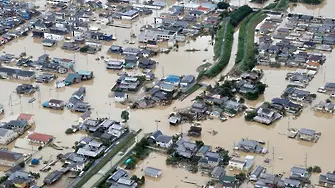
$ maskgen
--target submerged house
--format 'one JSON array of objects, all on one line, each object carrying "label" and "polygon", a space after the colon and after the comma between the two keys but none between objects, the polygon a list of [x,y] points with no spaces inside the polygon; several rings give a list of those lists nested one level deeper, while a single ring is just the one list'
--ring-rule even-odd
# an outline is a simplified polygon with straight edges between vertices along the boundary
[{"label": "submerged house", "polygon": [[251,140],[242,139],[236,146],[235,149],[246,152],[259,153],[267,153],[267,152],[266,148],[263,148],[257,141]]},{"label": "submerged house", "polygon": [[181,156],[186,158],[190,158],[197,153],[198,149],[196,144],[185,140],[186,139],[181,138],[181,139],[177,141],[176,146],[176,153]]},{"label": "submerged house", "polygon": [[269,125],[273,122],[281,118],[283,116],[270,108],[261,107],[257,110],[257,114],[253,119],[254,121],[268,125]]},{"label": "submerged house", "polygon": [[302,105],[291,102],[289,99],[275,98],[271,100],[271,107],[272,107],[279,110],[285,110],[290,113],[294,114],[298,114],[302,109],[303,108]]},{"label": "submerged house", "polygon": [[298,133],[298,138],[302,140],[311,141],[316,141],[318,138],[319,137],[316,131],[314,130],[303,128],[299,130]]}]

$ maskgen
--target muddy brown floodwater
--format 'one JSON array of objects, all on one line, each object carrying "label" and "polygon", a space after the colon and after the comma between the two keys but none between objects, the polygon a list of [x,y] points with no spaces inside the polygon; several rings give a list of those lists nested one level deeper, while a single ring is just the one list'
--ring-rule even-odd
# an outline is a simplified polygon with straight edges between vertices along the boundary
[{"label": "muddy brown floodwater", "polygon": [[[105,56],[109,45],[104,45],[102,51],[95,55],[86,55],[79,53],[65,52],[58,47],[54,48],[44,48],[39,40],[34,39],[29,36],[14,41],[0,48],[0,52],[12,53],[18,55],[26,49],[27,55],[31,55],[35,58],[47,52],[51,57],[76,58],[75,70],[93,70],[95,77],[93,81],[84,82],[58,90],[54,88],[52,84],[46,85],[40,84],[40,93],[36,93],[32,96],[23,96],[19,98],[13,91],[20,81],[0,80],[0,103],[5,105],[6,114],[3,118],[8,119],[9,114],[17,115],[22,112],[34,114],[36,123],[33,130],[37,132],[54,135],[61,146],[72,146],[72,144],[84,135],[80,133],[68,136],[64,132],[77,119],[79,114],[72,113],[67,110],[63,112],[43,109],[40,104],[52,98],[62,99],[66,101],[77,88],[85,86],[87,90],[85,101],[89,101],[94,109],[93,117],[110,117],[119,121],[121,111],[128,107],[115,104],[113,98],[107,97],[118,76],[116,72],[110,72],[106,71],[103,61],[96,61],[96,57]],[[232,150],[234,143],[245,137],[269,142],[268,148],[272,154],[265,156],[256,155],[256,162],[262,165],[264,159],[268,157],[275,160],[270,164],[263,164],[271,171],[275,173],[288,173],[292,165],[301,166],[319,165],[324,172],[335,170],[335,164],[331,162],[335,152],[329,149],[334,140],[333,134],[335,131],[333,115],[317,113],[312,110],[311,106],[307,106],[299,118],[286,117],[270,126],[266,126],[255,123],[245,122],[242,116],[231,118],[224,122],[213,120],[202,122],[203,133],[200,139],[214,147],[219,146]],[[191,74],[196,74],[196,68],[202,64],[202,60],[207,59],[212,63],[213,47],[208,45],[209,37],[202,37],[180,47],[179,52],[172,52],[168,55],[163,54],[153,58],[160,62],[155,71],[158,77],[170,74],[182,75]],[[170,112],[176,109],[190,106],[192,99],[198,94],[202,92],[201,88],[182,102],[178,100],[169,106],[143,110],[130,110],[130,119],[128,123],[131,129],[143,128],[144,132],[153,132],[156,127],[155,120],[162,120],[158,127],[165,134],[171,135],[180,132],[186,132],[190,125],[186,124],[178,127],[170,127],[167,121]],[[159,185],[163,188],[180,187],[194,187],[179,181],[187,176],[192,180],[202,182],[207,180],[199,175],[193,175],[181,169],[174,169],[165,166],[165,157],[154,153],[149,156],[149,160],[145,160],[140,166],[135,173],[140,175],[140,169],[146,166],[150,166],[162,169],[163,173],[162,181],[153,180],[148,178],[146,188],[152,188]],[[274,97],[279,97],[287,84],[285,77],[286,73],[293,69],[273,69],[265,67],[258,67],[264,69],[264,82],[269,85],[265,92],[264,97],[257,101],[250,102],[250,105],[258,105],[263,101],[269,101]],[[313,92],[327,81],[335,82],[335,75],[331,73],[335,70],[334,58],[335,52],[326,54],[328,60],[306,89]],[[323,134],[317,143],[303,142],[287,138],[286,133],[288,125],[295,128],[311,128]],[[122,44],[125,39],[129,39],[130,30],[117,28],[100,26],[103,31],[108,31],[117,35],[118,39],[114,44]],[[335,1],[327,0],[327,6],[321,6],[320,11],[323,16],[335,17],[331,10],[334,5]],[[133,24],[133,32],[137,34],[140,26],[145,23],[152,23],[153,14]],[[50,148],[41,151],[43,156],[56,156],[59,152]],[[309,6],[299,5],[293,11],[305,13],[310,13]],[[69,181],[63,178],[55,187],[66,187]],[[197,48],[202,50],[195,53],[184,53],[186,48]],[[314,104],[328,97],[323,94],[319,94]],[[29,105],[28,100],[34,96],[37,100]],[[209,132],[214,130],[219,132],[215,137]],[[208,52],[203,51],[204,47],[208,47]],[[11,98],[12,106],[8,105]],[[171,178],[165,178],[171,174]],[[138,46],[136,45],[124,45],[128,46]],[[284,158],[280,161],[278,157]]]}]

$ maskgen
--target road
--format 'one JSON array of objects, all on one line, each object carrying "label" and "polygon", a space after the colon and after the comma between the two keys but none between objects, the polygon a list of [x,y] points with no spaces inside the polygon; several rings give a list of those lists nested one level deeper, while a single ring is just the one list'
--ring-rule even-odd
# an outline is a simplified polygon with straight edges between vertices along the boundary
[{"label": "road", "polygon": [[[86,171],[81,177],[77,177],[69,186],[71,188],[75,188],[78,183],[79,182],[81,181],[84,176],[85,178],[85,175],[90,171]],[[127,138],[129,134],[127,134],[125,135],[119,139],[117,143],[114,143],[110,146],[108,150],[109,152],[113,151],[113,149],[118,145],[116,144],[121,142],[123,141]],[[101,158],[96,160],[93,164],[90,169],[94,168],[98,163],[99,165],[99,163],[103,157]],[[104,156],[105,156],[108,154],[106,153]],[[112,158],[111,162],[113,160]],[[108,166],[108,163],[107,164]]]}]

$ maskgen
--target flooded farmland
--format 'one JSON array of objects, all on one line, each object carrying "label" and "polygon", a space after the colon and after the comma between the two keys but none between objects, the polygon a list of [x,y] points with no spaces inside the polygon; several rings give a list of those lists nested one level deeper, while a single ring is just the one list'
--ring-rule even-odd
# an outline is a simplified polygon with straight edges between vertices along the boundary
[{"label": "flooded farmland", "polygon": [[[34,39],[30,36],[18,39],[1,47],[0,51],[17,55],[24,51],[35,59],[46,52],[52,57],[75,59],[75,70],[92,70],[95,76],[94,80],[80,83],[72,86],[59,89],[55,89],[52,84],[40,84],[40,91],[31,96],[19,96],[13,92],[20,81],[15,80],[0,80],[0,103],[4,105],[6,113],[2,120],[8,119],[8,115],[17,115],[22,112],[34,114],[36,124],[31,131],[54,135],[61,146],[71,146],[85,134],[77,133],[69,136],[64,133],[77,119],[80,114],[72,113],[68,110],[58,111],[44,109],[41,104],[49,99],[54,98],[67,101],[74,91],[83,85],[88,90],[85,99],[93,106],[93,117],[108,117],[119,120],[121,111],[127,107],[114,102],[113,98],[108,97],[112,87],[118,77],[116,72],[107,71],[102,60],[97,61],[96,58],[103,56],[107,57],[107,51],[111,43],[104,45],[101,51],[95,55],[84,55],[80,53],[65,52],[58,46],[54,48],[43,47],[40,40]],[[232,151],[235,142],[247,137],[268,142],[267,148],[271,152],[266,156],[256,155],[256,164],[262,164],[275,173],[283,173],[287,174],[292,166],[319,165],[324,172],[335,170],[335,164],[330,163],[335,153],[329,149],[329,144],[334,141],[333,135],[335,131],[333,115],[316,112],[310,108],[317,102],[328,97],[323,94],[318,94],[314,103],[306,107],[301,115],[296,119],[289,116],[284,118],[270,126],[246,122],[242,116],[231,118],[225,122],[210,120],[202,122],[203,134],[199,139],[214,147],[220,146]],[[185,44],[179,48],[179,52],[172,52],[168,54],[162,54],[154,58],[159,63],[156,68],[155,73],[158,78],[171,74],[180,75],[197,74],[196,70],[206,58],[213,64],[213,48],[209,43],[210,37],[201,37],[196,40],[191,40],[189,44]],[[204,90],[200,89],[183,101],[176,101],[170,106],[141,110],[130,110],[130,119],[128,124],[131,129],[138,129],[142,128],[144,132],[153,132],[156,128],[155,120],[160,120],[158,127],[164,134],[171,135],[180,132],[186,133],[190,125],[185,124],[178,127],[171,127],[167,120],[169,113],[177,109],[190,106],[191,100]],[[134,173],[138,175],[142,175],[141,169],[150,166],[163,169],[163,176],[160,180],[150,179],[146,180],[145,188],[153,188],[158,186],[167,187],[194,187],[194,185],[186,184],[180,181],[186,178],[203,184],[209,178],[191,174],[185,170],[166,167],[165,162],[166,157],[153,152],[145,161],[141,163]],[[286,68],[274,69],[266,67],[257,67],[264,70],[263,81],[269,86],[266,90],[263,98],[258,101],[249,102],[251,106],[256,106],[275,97],[280,95],[288,83],[285,79],[286,72],[293,70]],[[335,51],[325,55],[327,59],[325,64],[310,83],[306,89],[314,93],[326,82],[335,82],[335,76],[332,72],[335,68],[334,59]],[[311,128],[323,134],[317,143],[309,143],[287,138],[287,130],[288,126],[295,128]],[[329,0],[319,6],[299,5],[289,9],[289,11],[329,17],[335,17],[331,7],[335,6],[335,1]],[[112,44],[127,46],[134,46],[129,44],[123,45],[122,41],[129,39],[130,30],[126,29],[101,26],[102,31],[108,31],[116,34],[118,40]],[[152,22],[154,14],[140,20],[133,24],[133,32],[138,34],[139,28],[143,24]],[[51,156],[55,158],[59,151],[48,148],[41,151],[45,157]],[[8,147],[14,151],[24,152],[31,148],[13,148],[15,141]],[[54,186],[57,187],[64,187],[68,186],[68,180],[63,179]],[[234,41],[231,61],[232,63],[238,42]],[[190,48],[202,49],[194,53],[183,52]],[[269,164],[264,164],[264,158],[275,159]],[[34,103],[27,103],[33,97],[37,98]],[[214,130],[219,133],[214,136],[210,132]],[[234,64],[229,63],[227,70]],[[203,51],[206,47],[209,51]]]}]

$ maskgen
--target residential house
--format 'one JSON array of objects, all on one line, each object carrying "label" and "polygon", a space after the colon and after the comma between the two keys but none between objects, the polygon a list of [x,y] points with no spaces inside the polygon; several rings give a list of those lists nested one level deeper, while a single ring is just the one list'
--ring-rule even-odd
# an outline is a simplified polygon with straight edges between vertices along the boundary
[{"label": "residential house", "polygon": [[122,53],[123,52],[123,48],[121,46],[113,45],[109,48],[108,52],[113,53]]},{"label": "residential house", "polygon": [[35,92],[37,88],[34,86],[30,84],[21,84],[17,86],[15,90],[17,94],[31,94]]},{"label": "residential house", "polygon": [[123,66],[127,69],[131,69],[135,67],[137,65],[138,57],[134,55],[126,55],[124,58],[125,65]]},{"label": "residential house", "polygon": [[81,76],[79,74],[75,73],[69,73],[65,79],[64,80],[65,85],[67,86],[78,83],[81,81]]},{"label": "residential house", "polygon": [[239,103],[235,101],[229,100],[225,103],[224,102],[225,109],[226,111],[231,112],[237,113],[241,111],[242,109],[242,105]]},{"label": "residential house", "polygon": [[127,47],[129,48],[124,48],[122,52],[123,55],[130,55],[139,56],[141,54],[141,50],[137,48],[133,48]]},{"label": "residential house", "polygon": [[222,159],[220,155],[218,154],[220,153],[210,152],[212,151],[207,151],[203,157],[198,161],[198,166],[205,169],[212,169],[219,165],[219,163]]},{"label": "residential house", "polygon": [[6,128],[12,130],[16,132],[22,133],[29,128],[28,122],[24,120],[12,120],[8,122],[5,125]]},{"label": "residential house", "polygon": [[177,141],[176,146],[176,153],[181,156],[186,158],[190,158],[195,155],[198,149],[195,143],[194,143],[187,141],[183,138],[181,138],[181,139]]},{"label": "residential house", "polygon": [[32,125],[35,124],[34,115],[32,114],[22,113],[21,112],[17,118],[17,120],[27,121],[28,125]]},{"label": "residential house", "polygon": [[207,111],[207,107],[205,103],[199,102],[194,102],[191,107],[191,112],[202,114],[203,114]]},{"label": "residential house", "polygon": [[290,177],[291,179],[304,180],[308,179],[310,174],[308,173],[306,168],[298,167],[292,167],[290,171]]},{"label": "residential house", "polygon": [[110,134],[118,138],[126,132],[126,130],[123,126],[118,123],[114,122],[112,126],[109,127],[108,132]]},{"label": "residential house", "polygon": [[180,82],[180,86],[182,87],[186,87],[190,86],[193,82],[194,83],[196,79],[195,78],[193,75],[189,75],[182,77],[182,78]]},{"label": "residential house", "polygon": [[35,133],[32,133],[28,135],[28,139],[30,142],[39,144],[44,145],[52,141],[54,137],[50,135],[39,133],[33,132]]},{"label": "residential house", "polygon": [[211,177],[212,179],[217,181],[223,176],[227,173],[226,172],[224,168],[219,166],[216,166],[211,173]]},{"label": "residential house", "polygon": [[324,89],[326,89],[328,91],[334,91],[335,89],[335,82],[329,82],[325,84]]},{"label": "residential house", "polygon": [[112,184],[112,186],[110,188],[136,188],[138,187],[137,183],[133,180],[132,180],[128,178],[122,177],[114,184]]},{"label": "residential house", "polygon": [[285,178],[283,181],[285,185],[286,188],[301,188],[302,186],[302,185],[301,181],[294,179],[289,178]]},{"label": "residential house", "polygon": [[179,76],[174,75],[171,75],[167,76],[165,79],[164,77],[164,82],[168,84],[171,84],[175,86],[179,86],[181,80]]},{"label": "residential house", "polygon": [[106,69],[117,70],[122,70],[124,66],[123,64],[125,64],[121,61],[115,60],[109,60],[106,64]]},{"label": "residential house", "polygon": [[318,136],[315,130],[308,129],[304,128],[303,128],[299,130],[298,133],[298,138],[302,140],[311,141],[317,141],[315,140],[319,137]]},{"label": "residential house", "polygon": [[160,169],[155,168],[151,167],[146,167],[144,170],[144,174],[147,176],[155,178],[159,178],[161,176],[162,172],[162,170]]},{"label": "residential house", "polygon": [[294,100],[301,102],[312,102],[313,98],[312,99],[311,95],[309,91],[302,90],[294,87],[289,87],[287,88],[286,88],[283,95],[284,97],[288,97],[289,99]]},{"label": "residential house", "polygon": [[68,69],[56,63],[44,63],[41,68],[44,71],[54,72],[62,74],[64,74],[68,72]]},{"label": "residential house", "polygon": [[58,110],[63,110],[65,105],[64,101],[56,99],[50,99],[50,100],[43,104],[43,108],[44,107],[50,108]]},{"label": "residential house", "polygon": [[235,149],[246,152],[261,153],[265,153],[268,151],[260,145],[257,141],[252,140],[242,139],[235,148]]},{"label": "residential house", "polygon": [[145,58],[141,59],[139,61],[138,67],[144,69],[154,69],[156,66],[157,62],[153,60]]},{"label": "residential house", "polygon": [[30,80],[34,79],[35,75],[35,72],[12,68],[2,67],[0,67],[0,77],[5,78],[15,79],[26,80]]},{"label": "residential house", "polygon": [[23,162],[24,158],[23,154],[10,151],[6,150],[0,150],[0,165],[12,167],[20,163],[21,162]]},{"label": "residential house", "polygon": [[294,103],[292,102],[288,99],[275,98],[271,100],[271,106],[276,109],[282,110],[286,110],[288,112],[293,114],[297,114],[302,110],[302,106],[299,104]]},{"label": "residential house", "polygon": [[207,152],[210,151],[211,151],[211,146],[209,145],[203,145],[198,151],[196,155],[196,156],[200,157],[204,157]]},{"label": "residential house", "polygon": [[252,172],[250,173],[249,180],[252,181],[257,181],[261,174],[265,172],[265,168],[262,166],[258,166],[260,165],[256,166]]},{"label": "residential house", "polygon": [[169,148],[171,147],[173,143],[172,136],[163,135],[159,135],[155,140],[157,145],[160,147]]},{"label": "residential house", "polygon": [[27,172],[20,170],[18,170],[10,174],[6,181],[2,184],[6,187],[9,187],[14,185],[16,187],[27,187],[32,186],[30,185],[34,183],[34,181],[30,174]]},{"label": "residential house", "polygon": [[64,172],[57,170],[55,170],[53,171],[46,176],[43,181],[44,184],[50,185],[54,183],[62,177],[63,173]]},{"label": "residential house", "polygon": [[284,184],[281,182],[280,177],[279,175],[268,174],[266,173],[262,173],[255,184],[255,186],[253,187],[257,188],[280,187],[284,187]]},{"label": "residential house", "polygon": [[3,128],[0,128],[0,144],[5,145],[6,145],[18,137],[18,134],[15,132],[11,130]]},{"label": "residential house", "polygon": [[106,181],[106,182],[110,183],[114,183],[118,182],[119,179],[124,177],[128,177],[127,171],[123,170],[125,169],[120,168],[116,170],[117,171],[113,173]]},{"label": "residential house", "polygon": [[115,101],[121,103],[126,102],[128,98],[128,94],[121,92],[115,92],[115,98],[114,96]]},{"label": "residential house", "polygon": [[132,91],[137,91],[141,85],[141,81],[136,77],[129,76],[126,74],[122,74],[118,79],[116,83],[112,89],[112,90],[125,91],[123,92]]},{"label": "residential house", "polygon": [[278,113],[273,110],[269,109],[271,108],[260,107],[257,111],[257,115],[253,118],[254,121],[268,125],[269,125],[276,120],[281,118],[282,116],[282,115]]},{"label": "residential house", "polygon": [[233,158],[229,160],[229,162],[228,166],[229,166],[236,169],[243,170],[245,163],[245,161],[237,158]]},{"label": "residential house", "polygon": [[153,144],[154,143],[156,143],[156,139],[159,138],[157,137],[164,134],[159,130],[157,130],[155,131],[148,137],[148,141]]},{"label": "residential house", "polygon": [[325,174],[320,174],[319,177],[319,185],[323,186],[324,187],[333,188],[335,185],[335,173],[328,172]]},{"label": "residential house", "polygon": [[86,157],[92,157],[92,158],[96,157],[102,153],[103,153],[106,148],[106,147],[102,145],[102,143],[97,141],[93,139],[89,142],[85,146],[78,149],[77,154]]},{"label": "residential house", "polygon": [[235,176],[230,176],[224,175],[220,177],[219,180],[218,184],[217,184],[216,188],[235,188],[239,187],[237,185],[238,182]]},{"label": "residential house", "polygon": [[93,78],[94,78],[93,71],[89,71],[81,70],[76,73],[81,77],[81,80],[89,80]]}]

